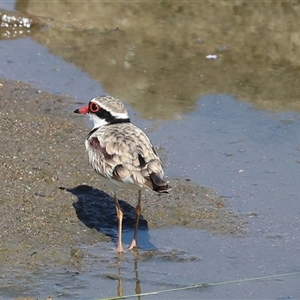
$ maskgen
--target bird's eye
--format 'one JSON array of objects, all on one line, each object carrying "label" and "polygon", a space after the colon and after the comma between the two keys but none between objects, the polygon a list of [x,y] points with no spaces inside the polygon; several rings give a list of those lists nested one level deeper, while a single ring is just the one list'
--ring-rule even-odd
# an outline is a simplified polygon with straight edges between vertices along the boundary
[{"label": "bird's eye", "polygon": [[90,113],[91,112],[95,113],[98,112],[100,110],[100,106],[97,104],[93,102],[91,102],[89,106]]}]

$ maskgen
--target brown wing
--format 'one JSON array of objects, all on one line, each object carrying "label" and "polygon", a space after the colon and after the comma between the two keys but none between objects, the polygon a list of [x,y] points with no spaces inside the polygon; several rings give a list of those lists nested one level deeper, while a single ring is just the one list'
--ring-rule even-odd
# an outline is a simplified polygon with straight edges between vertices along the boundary
[{"label": "brown wing", "polygon": [[102,175],[126,183],[136,184],[142,187],[144,186],[160,192],[167,185],[163,180],[163,171],[160,160],[149,139],[144,132],[130,123],[125,124],[118,124],[101,127],[94,133],[91,136],[87,142],[88,144],[89,159],[91,164],[96,171]]}]

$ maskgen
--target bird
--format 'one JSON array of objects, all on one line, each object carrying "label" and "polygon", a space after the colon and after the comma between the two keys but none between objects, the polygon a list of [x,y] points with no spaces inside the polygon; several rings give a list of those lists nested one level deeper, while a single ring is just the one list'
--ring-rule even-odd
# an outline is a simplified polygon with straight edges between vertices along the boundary
[{"label": "bird", "polygon": [[141,212],[141,205],[142,191],[149,190],[159,193],[168,193],[171,189],[168,182],[164,180],[164,172],[161,161],[156,151],[147,135],[139,128],[131,123],[128,113],[122,101],[112,96],[106,95],[93,98],[89,101],[88,105],[75,110],[74,113],[88,115],[93,122],[93,127],[86,137],[85,144],[89,163],[96,173],[100,175],[103,183],[112,190],[115,204],[118,222],[118,234],[116,251],[120,253],[125,252],[122,242],[122,227],[123,213],[119,203],[118,196],[119,190],[128,189],[134,190],[138,192],[137,204],[135,210],[135,219],[134,232],[131,244],[128,249],[138,248],[137,237],[139,220]]}]

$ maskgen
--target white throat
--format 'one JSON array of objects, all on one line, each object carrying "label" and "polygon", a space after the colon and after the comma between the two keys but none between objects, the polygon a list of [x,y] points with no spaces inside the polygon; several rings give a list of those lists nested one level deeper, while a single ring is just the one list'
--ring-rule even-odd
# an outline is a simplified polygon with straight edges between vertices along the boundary
[{"label": "white throat", "polygon": [[108,124],[105,119],[102,119],[100,118],[94,114],[89,114],[90,121],[91,120],[92,120],[94,125],[93,130],[94,128],[98,128],[100,127]]}]

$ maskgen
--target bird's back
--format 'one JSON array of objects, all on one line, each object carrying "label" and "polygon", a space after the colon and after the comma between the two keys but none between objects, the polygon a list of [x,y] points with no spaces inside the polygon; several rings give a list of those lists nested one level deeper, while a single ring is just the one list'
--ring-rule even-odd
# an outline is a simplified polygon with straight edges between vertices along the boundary
[{"label": "bird's back", "polygon": [[160,160],[147,135],[140,129],[131,123],[123,123],[111,124],[99,127],[97,130],[91,132],[86,141],[86,146],[90,163],[96,172],[110,180],[117,186],[121,188],[134,188],[139,189],[144,188],[148,188],[158,192],[167,192],[169,188],[167,183],[163,181],[164,172]]}]

